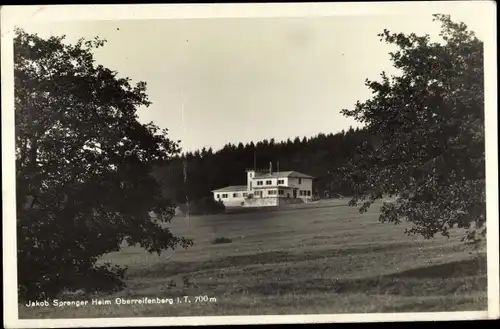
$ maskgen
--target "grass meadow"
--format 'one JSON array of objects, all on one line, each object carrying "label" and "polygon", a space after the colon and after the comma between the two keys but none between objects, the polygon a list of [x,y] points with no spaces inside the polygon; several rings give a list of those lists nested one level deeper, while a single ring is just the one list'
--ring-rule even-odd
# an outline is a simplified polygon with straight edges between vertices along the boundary
[{"label": "grass meadow", "polygon": [[[485,310],[487,306],[487,293],[486,258],[484,253],[475,251],[463,245],[456,231],[450,239],[439,236],[432,240],[404,235],[405,224],[395,225],[378,222],[379,203],[363,214],[345,205],[347,201],[327,201],[297,209],[240,213],[195,217],[175,217],[170,225],[173,233],[194,239],[192,248],[165,252],[160,256],[148,253],[138,247],[125,247],[122,251],[106,255],[103,260],[128,267],[125,290],[114,294],[91,297],[113,300],[113,305],[73,307],[19,307],[19,318],[62,318],[227,315],[269,315],[335,313],[461,311]],[[189,296],[190,303],[135,305],[115,305],[114,298],[167,297],[185,301],[184,296]],[[216,238],[228,238],[219,240],[225,243],[212,243]],[[196,296],[204,296],[201,301],[195,302]]]}]

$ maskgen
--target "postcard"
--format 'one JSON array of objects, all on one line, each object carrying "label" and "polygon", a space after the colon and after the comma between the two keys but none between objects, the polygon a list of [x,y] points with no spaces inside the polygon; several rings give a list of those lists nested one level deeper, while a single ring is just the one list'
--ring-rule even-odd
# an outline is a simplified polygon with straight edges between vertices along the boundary
[{"label": "postcard", "polygon": [[485,1],[418,2],[146,5],[3,6],[2,11],[2,124],[4,300],[7,328],[93,327],[175,325],[255,324],[494,319],[499,317],[498,199],[496,27],[495,3]]}]

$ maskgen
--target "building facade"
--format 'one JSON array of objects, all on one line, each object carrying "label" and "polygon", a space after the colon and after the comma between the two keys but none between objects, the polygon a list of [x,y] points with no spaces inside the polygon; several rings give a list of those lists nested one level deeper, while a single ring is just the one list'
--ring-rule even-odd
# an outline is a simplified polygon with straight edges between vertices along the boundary
[{"label": "building facade", "polygon": [[226,207],[265,206],[276,206],[282,203],[293,203],[292,199],[306,202],[312,199],[312,183],[314,177],[295,171],[281,171],[273,172],[271,164],[268,171],[250,169],[246,171],[247,175],[247,184],[238,186],[230,186],[212,191],[215,200],[222,201]]}]

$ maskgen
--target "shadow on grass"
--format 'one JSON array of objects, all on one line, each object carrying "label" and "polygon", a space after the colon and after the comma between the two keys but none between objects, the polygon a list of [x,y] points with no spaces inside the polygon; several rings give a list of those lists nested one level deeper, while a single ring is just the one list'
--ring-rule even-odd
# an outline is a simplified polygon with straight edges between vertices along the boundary
[{"label": "shadow on grass", "polygon": [[281,282],[271,281],[251,286],[245,289],[250,293],[261,295],[270,295],[290,293],[297,294],[305,294],[313,292],[323,292],[327,291],[339,294],[355,294],[359,293],[373,295],[424,296],[446,296],[456,294],[465,294],[486,291],[487,284],[485,259],[483,255],[477,259],[464,260],[445,264],[419,268],[398,273],[375,277],[356,279],[309,279],[296,282]]},{"label": "shadow on grass", "polygon": [[383,245],[372,245],[357,247],[332,249],[309,252],[298,253],[283,251],[272,251],[246,255],[231,256],[209,259],[205,261],[185,262],[181,262],[169,261],[165,263],[160,263],[155,265],[134,270],[130,269],[127,275],[129,278],[138,277],[144,278],[161,277],[191,273],[199,271],[215,270],[227,268],[242,267],[263,264],[274,264],[284,262],[297,262],[339,257],[347,255],[353,256],[362,254],[400,251],[412,246],[412,243],[394,243]]},{"label": "shadow on grass", "polygon": [[386,277],[401,278],[418,278],[422,279],[427,278],[446,278],[470,276],[481,274],[486,274],[486,255],[480,255],[479,257],[467,260],[460,261],[412,269],[398,273],[392,274]]}]

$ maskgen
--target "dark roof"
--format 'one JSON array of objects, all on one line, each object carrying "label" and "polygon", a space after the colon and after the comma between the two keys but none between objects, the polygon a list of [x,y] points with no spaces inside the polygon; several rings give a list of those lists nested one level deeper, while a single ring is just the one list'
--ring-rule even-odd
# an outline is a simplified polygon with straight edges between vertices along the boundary
[{"label": "dark roof", "polygon": [[256,172],[255,178],[261,179],[270,178],[281,178],[285,177],[294,178],[308,178],[312,179],[315,177],[308,175],[295,171],[281,171],[279,172],[268,173],[264,173]]},{"label": "dark roof", "polygon": [[229,186],[222,188],[214,190],[211,191],[213,192],[235,192],[246,191],[247,189],[247,185],[240,185],[236,186]]}]

